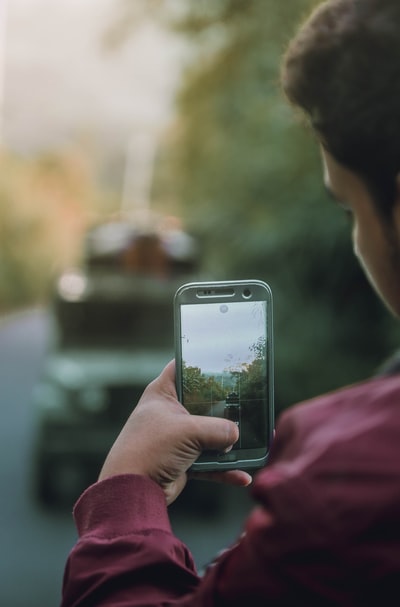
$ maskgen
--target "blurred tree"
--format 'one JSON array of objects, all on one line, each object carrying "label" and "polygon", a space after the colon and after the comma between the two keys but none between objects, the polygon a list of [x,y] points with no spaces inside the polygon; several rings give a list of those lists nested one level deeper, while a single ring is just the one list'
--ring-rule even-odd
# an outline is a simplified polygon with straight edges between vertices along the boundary
[{"label": "blurred tree", "polygon": [[257,277],[267,281],[273,289],[275,306],[276,389],[278,408],[369,375],[393,346],[397,338],[395,326],[367,284],[354,258],[344,216],[329,202],[323,191],[318,149],[310,134],[301,128],[279,90],[279,68],[282,52],[302,14],[318,2],[307,0],[257,0],[204,0],[190,4],[178,27],[191,38],[195,49],[179,98],[180,119],[175,148],[175,176],[183,211],[192,229],[199,234],[205,245],[205,276],[219,279]]},{"label": "blurred tree", "polygon": [[0,162],[0,312],[43,302],[48,295],[54,278],[60,270],[78,261],[80,252],[82,235],[91,217],[99,207],[99,195],[94,185],[88,164],[80,155],[73,152],[56,155],[46,155],[33,159],[25,159],[2,151]]},{"label": "blurred tree", "polygon": [[349,231],[344,216],[329,202],[323,190],[318,147],[309,132],[299,126],[296,115],[283,98],[278,84],[281,56],[298,23],[320,0],[203,0],[189,3],[181,0],[121,1],[123,18],[111,30],[111,45],[128,34],[145,12],[166,22],[184,35],[189,43],[185,77],[178,98],[178,119],[169,131],[162,157],[164,170],[161,190],[174,191],[189,229],[203,241],[204,255],[203,277],[219,279],[256,277],[267,281],[273,289],[275,317],[276,404],[278,410],[294,402],[363,378],[372,373],[398,342],[398,328],[372,292],[352,253]]}]

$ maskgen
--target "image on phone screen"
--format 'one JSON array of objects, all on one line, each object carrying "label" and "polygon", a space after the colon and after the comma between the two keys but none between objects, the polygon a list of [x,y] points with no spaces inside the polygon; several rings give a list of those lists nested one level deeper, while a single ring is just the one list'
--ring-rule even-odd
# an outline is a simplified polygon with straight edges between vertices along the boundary
[{"label": "image on phone screen", "polygon": [[230,419],[239,426],[240,437],[234,449],[254,449],[265,447],[266,437],[268,391],[267,380],[267,336],[266,301],[241,301],[225,303],[186,304],[181,306],[182,401],[191,414],[214,416]]}]

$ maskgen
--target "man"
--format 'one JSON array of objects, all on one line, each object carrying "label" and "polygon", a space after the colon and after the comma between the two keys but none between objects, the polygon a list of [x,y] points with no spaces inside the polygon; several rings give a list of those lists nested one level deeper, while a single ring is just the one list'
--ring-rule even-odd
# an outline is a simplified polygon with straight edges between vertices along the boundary
[{"label": "man", "polygon": [[[244,535],[212,565],[201,580],[197,575],[189,551],[171,532],[166,508],[185,486],[186,471],[204,448],[227,449],[237,440],[237,427],[227,419],[212,420],[189,415],[177,402],[174,384],[174,367],[172,362],[146,390],[104,463],[98,483],[88,489],[78,502],[75,513],[80,539],[71,554],[65,572],[63,606],[223,606],[355,606],[400,605],[400,376],[378,377],[286,410],[279,421],[269,464],[255,476],[252,491],[256,504],[246,523]],[[327,189],[352,217],[354,250],[375,289],[395,315],[400,315],[400,13],[399,0],[329,0],[321,4],[292,41],[283,63],[282,82],[286,94],[308,117],[320,143]],[[245,472],[233,471],[219,479],[245,486],[251,479]]]}]

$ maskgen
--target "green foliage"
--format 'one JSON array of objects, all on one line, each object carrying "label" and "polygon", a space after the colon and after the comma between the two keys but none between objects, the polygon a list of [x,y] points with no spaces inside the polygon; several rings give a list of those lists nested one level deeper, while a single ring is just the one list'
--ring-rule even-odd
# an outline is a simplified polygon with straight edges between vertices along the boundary
[{"label": "green foliage", "polygon": [[27,160],[2,151],[0,158],[0,312],[44,302],[49,295],[54,278],[61,269],[76,262],[79,254],[83,232],[97,200],[97,195],[87,167],[80,156],[75,154],[45,155]]},{"label": "green foliage", "polygon": [[208,278],[262,278],[271,285],[274,294],[277,407],[282,408],[293,402],[369,375],[393,346],[396,338],[393,325],[368,285],[352,254],[348,228],[342,215],[327,198],[323,191],[318,147],[284,99],[279,87],[280,57],[300,17],[315,3],[308,0],[260,0],[253,2],[241,0],[206,0],[190,3],[181,27],[191,38],[198,52],[187,71],[185,83],[179,95],[180,135],[175,174],[186,220],[204,243],[204,275]]},{"label": "green foliage", "polygon": [[265,395],[265,372],[266,350],[265,338],[259,338],[256,344],[251,347],[255,356],[252,362],[245,365],[241,373],[240,382],[240,391],[241,399],[246,400],[263,400]]},{"label": "green foliage", "polygon": [[225,394],[220,381],[217,381],[215,377],[203,375],[200,368],[188,366],[183,362],[182,372],[183,378],[184,404],[190,410],[192,414],[207,414],[212,404],[224,399]]}]

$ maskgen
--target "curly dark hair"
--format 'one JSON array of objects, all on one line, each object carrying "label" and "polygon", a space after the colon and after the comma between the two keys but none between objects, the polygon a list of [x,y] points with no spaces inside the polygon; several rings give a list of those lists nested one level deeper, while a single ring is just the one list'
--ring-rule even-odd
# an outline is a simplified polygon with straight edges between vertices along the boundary
[{"label": "curly dark hair", "polygon": [[323,146],[342,164],[355,172],[364,180],[381,215],[387,219],[392,218],[392,209],[396,194],[396,177],[400,169],[400,0],[327,0],[315,9],[310,18],[306,21],[290,44],[283,60],[281,76],[282,87],[289,100],[304,111]]}]

